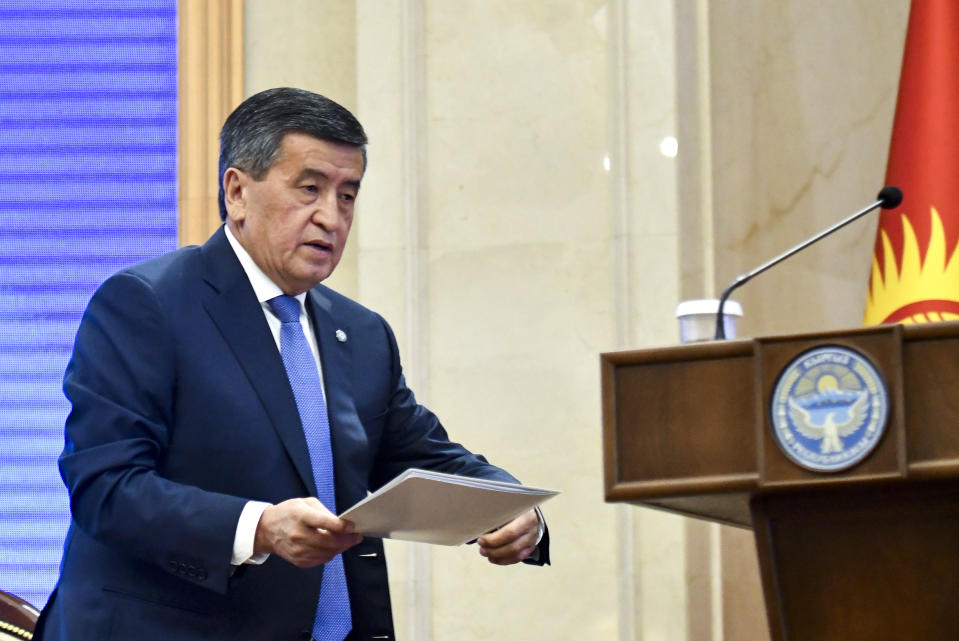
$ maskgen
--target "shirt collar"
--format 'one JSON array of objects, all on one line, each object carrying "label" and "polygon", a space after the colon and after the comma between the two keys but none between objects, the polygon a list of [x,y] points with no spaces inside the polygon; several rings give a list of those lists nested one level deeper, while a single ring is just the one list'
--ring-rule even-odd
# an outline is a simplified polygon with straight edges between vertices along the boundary
[{"label": "shirt collar", "polygon": [[[262,304],[268,303],[270,299],[283,295],[282,289],[270,279],[255,262],[250,255],[233,234],[228,224],[224,224],[226,236],[251,284],[258,301]],[[306,291],[294,296],[300,303],[301,311],[305,303]]]}]

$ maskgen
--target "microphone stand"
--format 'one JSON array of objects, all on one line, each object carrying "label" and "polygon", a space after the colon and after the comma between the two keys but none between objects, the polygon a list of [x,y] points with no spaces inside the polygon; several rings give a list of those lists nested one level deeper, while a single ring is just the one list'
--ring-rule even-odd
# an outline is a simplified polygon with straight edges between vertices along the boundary
[{"label": "microphone stand", "polygon": [[724,317],[724,305],[731,292],[754,277],[796,253],[802,250],[875,209],[887,204],[890,199],[882,197],[884,192],[880,192],[880,198],[866,207],[791,249],[761,265],[751,271],[737,277],[725,290],[720,297],[716,320],[715,340],[725,340]]}]

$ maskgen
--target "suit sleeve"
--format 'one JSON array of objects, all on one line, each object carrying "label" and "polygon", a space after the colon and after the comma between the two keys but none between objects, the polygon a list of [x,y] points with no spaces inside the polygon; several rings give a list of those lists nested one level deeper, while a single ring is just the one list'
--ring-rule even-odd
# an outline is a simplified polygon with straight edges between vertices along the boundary
[{"label": "suit sleeve", "polygon": [[[391,329],[386,321],[381,319],[386,333],[389,346],[392,390],[390,396],[387,425],[378,466],[380,476],[377,485],[387,482],[410,467],[416,467],[450,473],[509,482],[520,482],[506,471],[488,462],[484,456],[472,453],[460,444],[450,440],[446,431],[436,416],[425,407],[418,404],[412,391],[407,387],[402,371],[398,347]],[[526,562],[535,565],[549,564],[549,534],[547,528],[538,548],[539,554]]]},{"label": "suit sleeve", "polygon": [[504,470],[489,463],[484,456],[472,453],[459,443],[452,442],[438,418],[429,410],[418,403],[412,391],[407,386],[402,371],[398,349],[395,338],[389,325],[381,318],[388,342],[390,375],[390,388],[386,427],[378,458],[376,486],[382,485],[411,467],[415,467],[448,473],[509,482],[518,482],[516,478]]},{"label": "suit sleeve", "polygon": [[162,467],[171,434],[177,383],[176,347],[174,334],[149,283],[135,275],[123,272],[104,283],[91,300],[78,331],[73,354],[64,379],[64,393],[73,406],[65,425],[65,448],[59,460],[60,471],[69,492],[72,515],[76,525],[97,541],[155,564],[181,578],[220,592],[226,592],[236,524],[245,499],[209,492],[163,478]]}]

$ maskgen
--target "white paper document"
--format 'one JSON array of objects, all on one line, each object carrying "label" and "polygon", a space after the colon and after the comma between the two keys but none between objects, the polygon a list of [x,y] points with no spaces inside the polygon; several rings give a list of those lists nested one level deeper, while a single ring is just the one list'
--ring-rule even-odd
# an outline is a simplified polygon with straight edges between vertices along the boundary
[{"label": "white paper document", "polygon": [[555,496],[558,492],[516,484],[415,469],[408,470],[339,516],[354,523],[358,532],[368,536],[423,542],[444,545],[460,545],[505,524],[522,513]]}]

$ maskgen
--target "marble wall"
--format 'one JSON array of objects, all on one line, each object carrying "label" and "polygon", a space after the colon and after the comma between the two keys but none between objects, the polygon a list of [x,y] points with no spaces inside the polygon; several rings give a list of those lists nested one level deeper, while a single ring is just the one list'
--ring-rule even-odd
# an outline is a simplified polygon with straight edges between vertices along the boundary
[{"label": "marble wall", "polygon": [[[304,88],[329,96],[355,113],[357,104],[356,55],[356,4],[351,0],[245,0],[244,4],[244,69],[243,80],[245,97],[269,88],[287,86]],[[327,284],[349,295],[355,294],[357,286],[357,253],[353,244],[348,245],[340,264]]]},{"label": "marble wall", "polygon": [[[598,356],[603,351],[676,343],[674,308],[680,299],[715,295],[730,279],[867,203],[882,184],[909,0],[563,0],[550,3],[501,0],[245,0],[246,94],[287,83],[322,92],[353,108],[370,133],[370,163],[347,256],[330,284],[384,314],[394,326],[404,354],[406,373],[419,397],[441,416],[454,437],[530,483],[563,490],[545,509],[553,541],[553,567],[491,567],[471,548],[441,548],[393,543],[388,548],[398,638],[410,641],[457,638],[755,641],[766,635],[750,534],[648,510],[607,505],[603,500]],[[751,283],[736,295],[747,311],[741,330],[747,335],[823,330],[860,324],[875,220],[861,222]]]},{"label": "marble wall", "polygon": [[[879,2],[741,0],[709,4],[709,43],[712,213],[715,289],[701,290],[716,295],[737,275],[750,270],[870,203],[883,184],[909,6],[907,0],[883,0]],[[858,221],[744,285],[734,296],[744,307],[743,335],[816,332],[859,326],[862,320],[877,219],[874,215]],[[750,605],[760,593],[749,533],[723,527],[721,549],[724,639],[755,639],[765,625],[764,617],[750,616]]]},{"label": "marble wall", "polygon": [[[778,2],[743,0],[711,12],[711,32],[738,35],[711,40],[714,147],[713,154],[715,239],[719,281],[723,282],[868,204],[883,185],[908,9],[906,0]],[[871,217],[854,224],[786,264],[759,277],[739,295],[748,310],[746,327],[750,334],[815,331],[860,325],[877,218]]]}]

